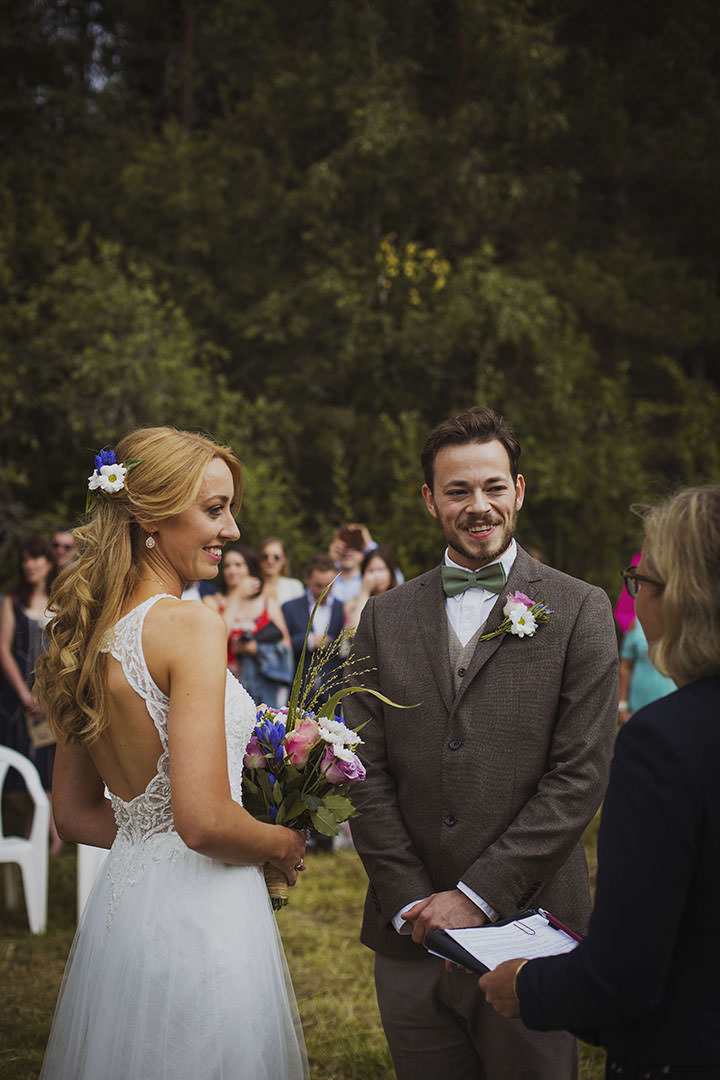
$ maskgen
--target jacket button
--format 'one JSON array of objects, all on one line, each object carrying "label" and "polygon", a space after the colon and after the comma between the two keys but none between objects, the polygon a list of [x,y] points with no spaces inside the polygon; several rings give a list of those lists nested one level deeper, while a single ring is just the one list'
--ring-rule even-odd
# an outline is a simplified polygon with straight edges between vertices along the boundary
[{"label": "jacket button", "polygon": [[458,738],[453,738],[448,742],[448,746],[451,750],[455,751],[459,749],[462,745],[462,740]]},{"label": "jacket button", "polygon": [[446,825],[450,826],[454,826],[457,822],[457,818],[453,815],[449,813],[444,820]]},{"label": "jacket button", "polygon": [[461,667],[457,669],[457,676],[461,678],[465,676],[466,672],[466,668],[462,667]]}]

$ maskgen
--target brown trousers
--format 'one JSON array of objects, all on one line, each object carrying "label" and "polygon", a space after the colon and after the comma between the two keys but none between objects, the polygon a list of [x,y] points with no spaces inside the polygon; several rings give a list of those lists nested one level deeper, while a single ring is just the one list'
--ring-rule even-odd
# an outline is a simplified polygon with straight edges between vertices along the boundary
[{"label": "brown trousers", "polygon": [[395,959],[376,954],[375,979],[379,1009],[398,1080],[577,1080],[578,1053],[576,1040],[566,1032],[539,1033],[528,1030],[520,1020],[508,1020],[498,1015],[486,1003],[477,986],[477,977],[458,970],[446,973],[443,960],[428,955],[415,962]]}]

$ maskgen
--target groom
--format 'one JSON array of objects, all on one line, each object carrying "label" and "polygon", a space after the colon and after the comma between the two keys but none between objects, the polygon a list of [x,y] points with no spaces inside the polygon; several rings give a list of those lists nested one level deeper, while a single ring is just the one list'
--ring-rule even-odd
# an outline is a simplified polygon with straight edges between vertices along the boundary
[{"label": "groom", "polygon": [[[492,1012],[478,991],[476,978],[459,970],[446,971],[443,962],[422,949],[429,929],[483,925],[532,906],[544,906],[573,928],[584,931],[591,906],[581,836],[604,795],[617,718],[617,647],[609,601],[599,589],[534,561],[512,538],[526,488],[518,467],[521,446],[493,410],[477,407],[439,425],[428,437],[421,458],[426,480],[422,492],[428,510],[441,527],[447,545],[443,565],[366,603],[353,649],[375,673],[365,681],[397,703],[420,705],[402,712],[361,694],[348,699],[344,710],[350,727],[371,717],[362,734],[367,780],[352,793],[359,812],[351,831],[369,878],[361,940],[376,952],[375,979],[382,1020],[399,1080],[570,1080],[577,1075],[577,1045],[567,1032],[535,1033]],[[551,609],[550,621],[523,637],[504,632],[481,641],[501,625],[507,594],[518,591]]]}]

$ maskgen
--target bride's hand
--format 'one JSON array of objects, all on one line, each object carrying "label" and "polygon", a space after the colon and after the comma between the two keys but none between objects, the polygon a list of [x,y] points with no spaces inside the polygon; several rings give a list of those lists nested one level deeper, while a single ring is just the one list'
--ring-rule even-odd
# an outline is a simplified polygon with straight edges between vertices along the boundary
[{"label": "bride's hand", "polygon": [[282,858],[268,860],[284,874],[290,886],[296,885],[298,872],[305,869],[304,857],[306,846],[306,839],[304,833],[282,826],[273,826],[274,829],[282,829],[287,841],[286,851]]}]

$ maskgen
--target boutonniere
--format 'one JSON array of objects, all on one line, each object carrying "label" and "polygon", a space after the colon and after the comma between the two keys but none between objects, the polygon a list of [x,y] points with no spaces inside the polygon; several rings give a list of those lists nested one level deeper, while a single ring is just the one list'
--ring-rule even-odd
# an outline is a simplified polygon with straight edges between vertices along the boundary
[{"label": "boutonniere", "polygon": [[495,630],[481,636],[480,641],[488,640],[504,633],[509,633],[519,637],[534,636],[540,624],[549,622],[552,613],[545,602],[535,602],[523,593],[517,591],[507,596],[503,611],[505,617]]}]

